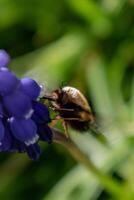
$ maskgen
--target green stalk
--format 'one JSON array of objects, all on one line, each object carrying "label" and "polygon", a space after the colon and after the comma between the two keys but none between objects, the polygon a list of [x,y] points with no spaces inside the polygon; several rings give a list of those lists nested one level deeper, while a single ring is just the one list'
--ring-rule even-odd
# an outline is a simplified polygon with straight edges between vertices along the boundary
[{"label": "green stalk", "polygon": [[75,159],[75,160],[83,165],[97,178],[100,183],[114,198],[119,200],[123,198],[125,194],[125,199],[128,200],[132,199],[133,198],[129,192],[125,190],[124,186],[116,180],[104,173],[95,165],[85,153],[81,151],[77,145],[69,138],[66,137],[66,136],[56,129],[53,129],[54,139],[55,142],[60,144],[67,148],[68,150]]}]

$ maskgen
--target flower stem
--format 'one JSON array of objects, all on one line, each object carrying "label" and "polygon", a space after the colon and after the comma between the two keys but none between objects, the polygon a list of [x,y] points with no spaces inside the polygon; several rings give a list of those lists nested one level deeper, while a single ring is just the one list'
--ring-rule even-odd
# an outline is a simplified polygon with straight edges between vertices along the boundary
[{"label": "flower stem", "polygon": [[[81,151],[77,145],[69,138],[68,138],[58,130],[57,129],[53,129],[53,138],[55,142],[60,144],[66,147],[74,158],[75,158],[76,161],[84,165],[99,181],[108,192],[116,199],[118,199],[118,200],[123,198],[124,188],[119,182],[101,171],[90,159],[85,153]],[[129,197],[127,197],[127,200],[129,199],[129,200],[133,198]],[[127,190],[126,193],[127,195]]]}]

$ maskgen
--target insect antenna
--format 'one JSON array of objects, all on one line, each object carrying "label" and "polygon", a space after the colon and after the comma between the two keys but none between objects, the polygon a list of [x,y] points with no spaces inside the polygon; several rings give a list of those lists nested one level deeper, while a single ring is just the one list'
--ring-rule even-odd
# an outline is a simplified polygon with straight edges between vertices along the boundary
[{"label": "insect antenna", "polygon": [[50,95],[45,95],[40,99],[46,99],[52,101],[56,101],[58,99],[54,96]]}]

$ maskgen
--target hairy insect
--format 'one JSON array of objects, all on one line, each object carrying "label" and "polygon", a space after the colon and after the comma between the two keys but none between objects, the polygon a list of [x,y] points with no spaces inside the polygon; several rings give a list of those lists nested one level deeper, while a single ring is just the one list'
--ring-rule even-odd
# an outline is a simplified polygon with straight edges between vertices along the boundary
[{"label": "hairy insect", "polygon": [[67,86],[58,89],[54,91],[49,95],[44,95],[43,98],[49,100],[51,103],[51,107],[54,111],[58,113],[51,123],[51,126],[54,126],[60,119],[62,123],[64,128],[65,134],[68,138],[68,125],[74,129],[82,133],[82,132],[90,130],[91,132],[101,143],[109,146],[108,142],[106,138],[99,130],[92,112],[88,102],[85,96],[77,89],[73,87]]},{"label": "hairy insect", "polygon": [[51,102],[52,109],[57,112],[58,112],[58,114],[54,120],[55,122],[59,120],[61,120],[63,123],[65,130],[66,134],[67,132],[67,125],[68,125],[77,130],[81,132],[86,131],[91,128],[96,126],[95,120],[90,107],[86,98],[79,90],[73,87],[67,86],[66,86],[53,91],[51,95],[46,95],[42,98],[50,100]]}]

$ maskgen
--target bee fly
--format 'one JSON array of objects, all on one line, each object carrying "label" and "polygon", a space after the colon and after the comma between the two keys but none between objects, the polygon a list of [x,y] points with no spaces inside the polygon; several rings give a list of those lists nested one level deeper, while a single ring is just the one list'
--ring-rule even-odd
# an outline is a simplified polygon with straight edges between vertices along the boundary
[{"label": "bee fly", "polygon": [[87,100],[83,94],[77,89],[73,87],[67,86],[66,86],[53,91],[51,95],[45,95],[44,94],[43,99],[47,99],[51,101],[52,109],[57,112],[59,113],[53,121],[52,124],[54,124],[59,120],[61,120],[63,124],[65,131],[65,133],[68,137],[67,129],[67,125],[71,126],[72,128],[81,132],[82,132],[86,131],[90,129],[93,133],[97,133],[98,134],[96,123],[90,107]]}]

